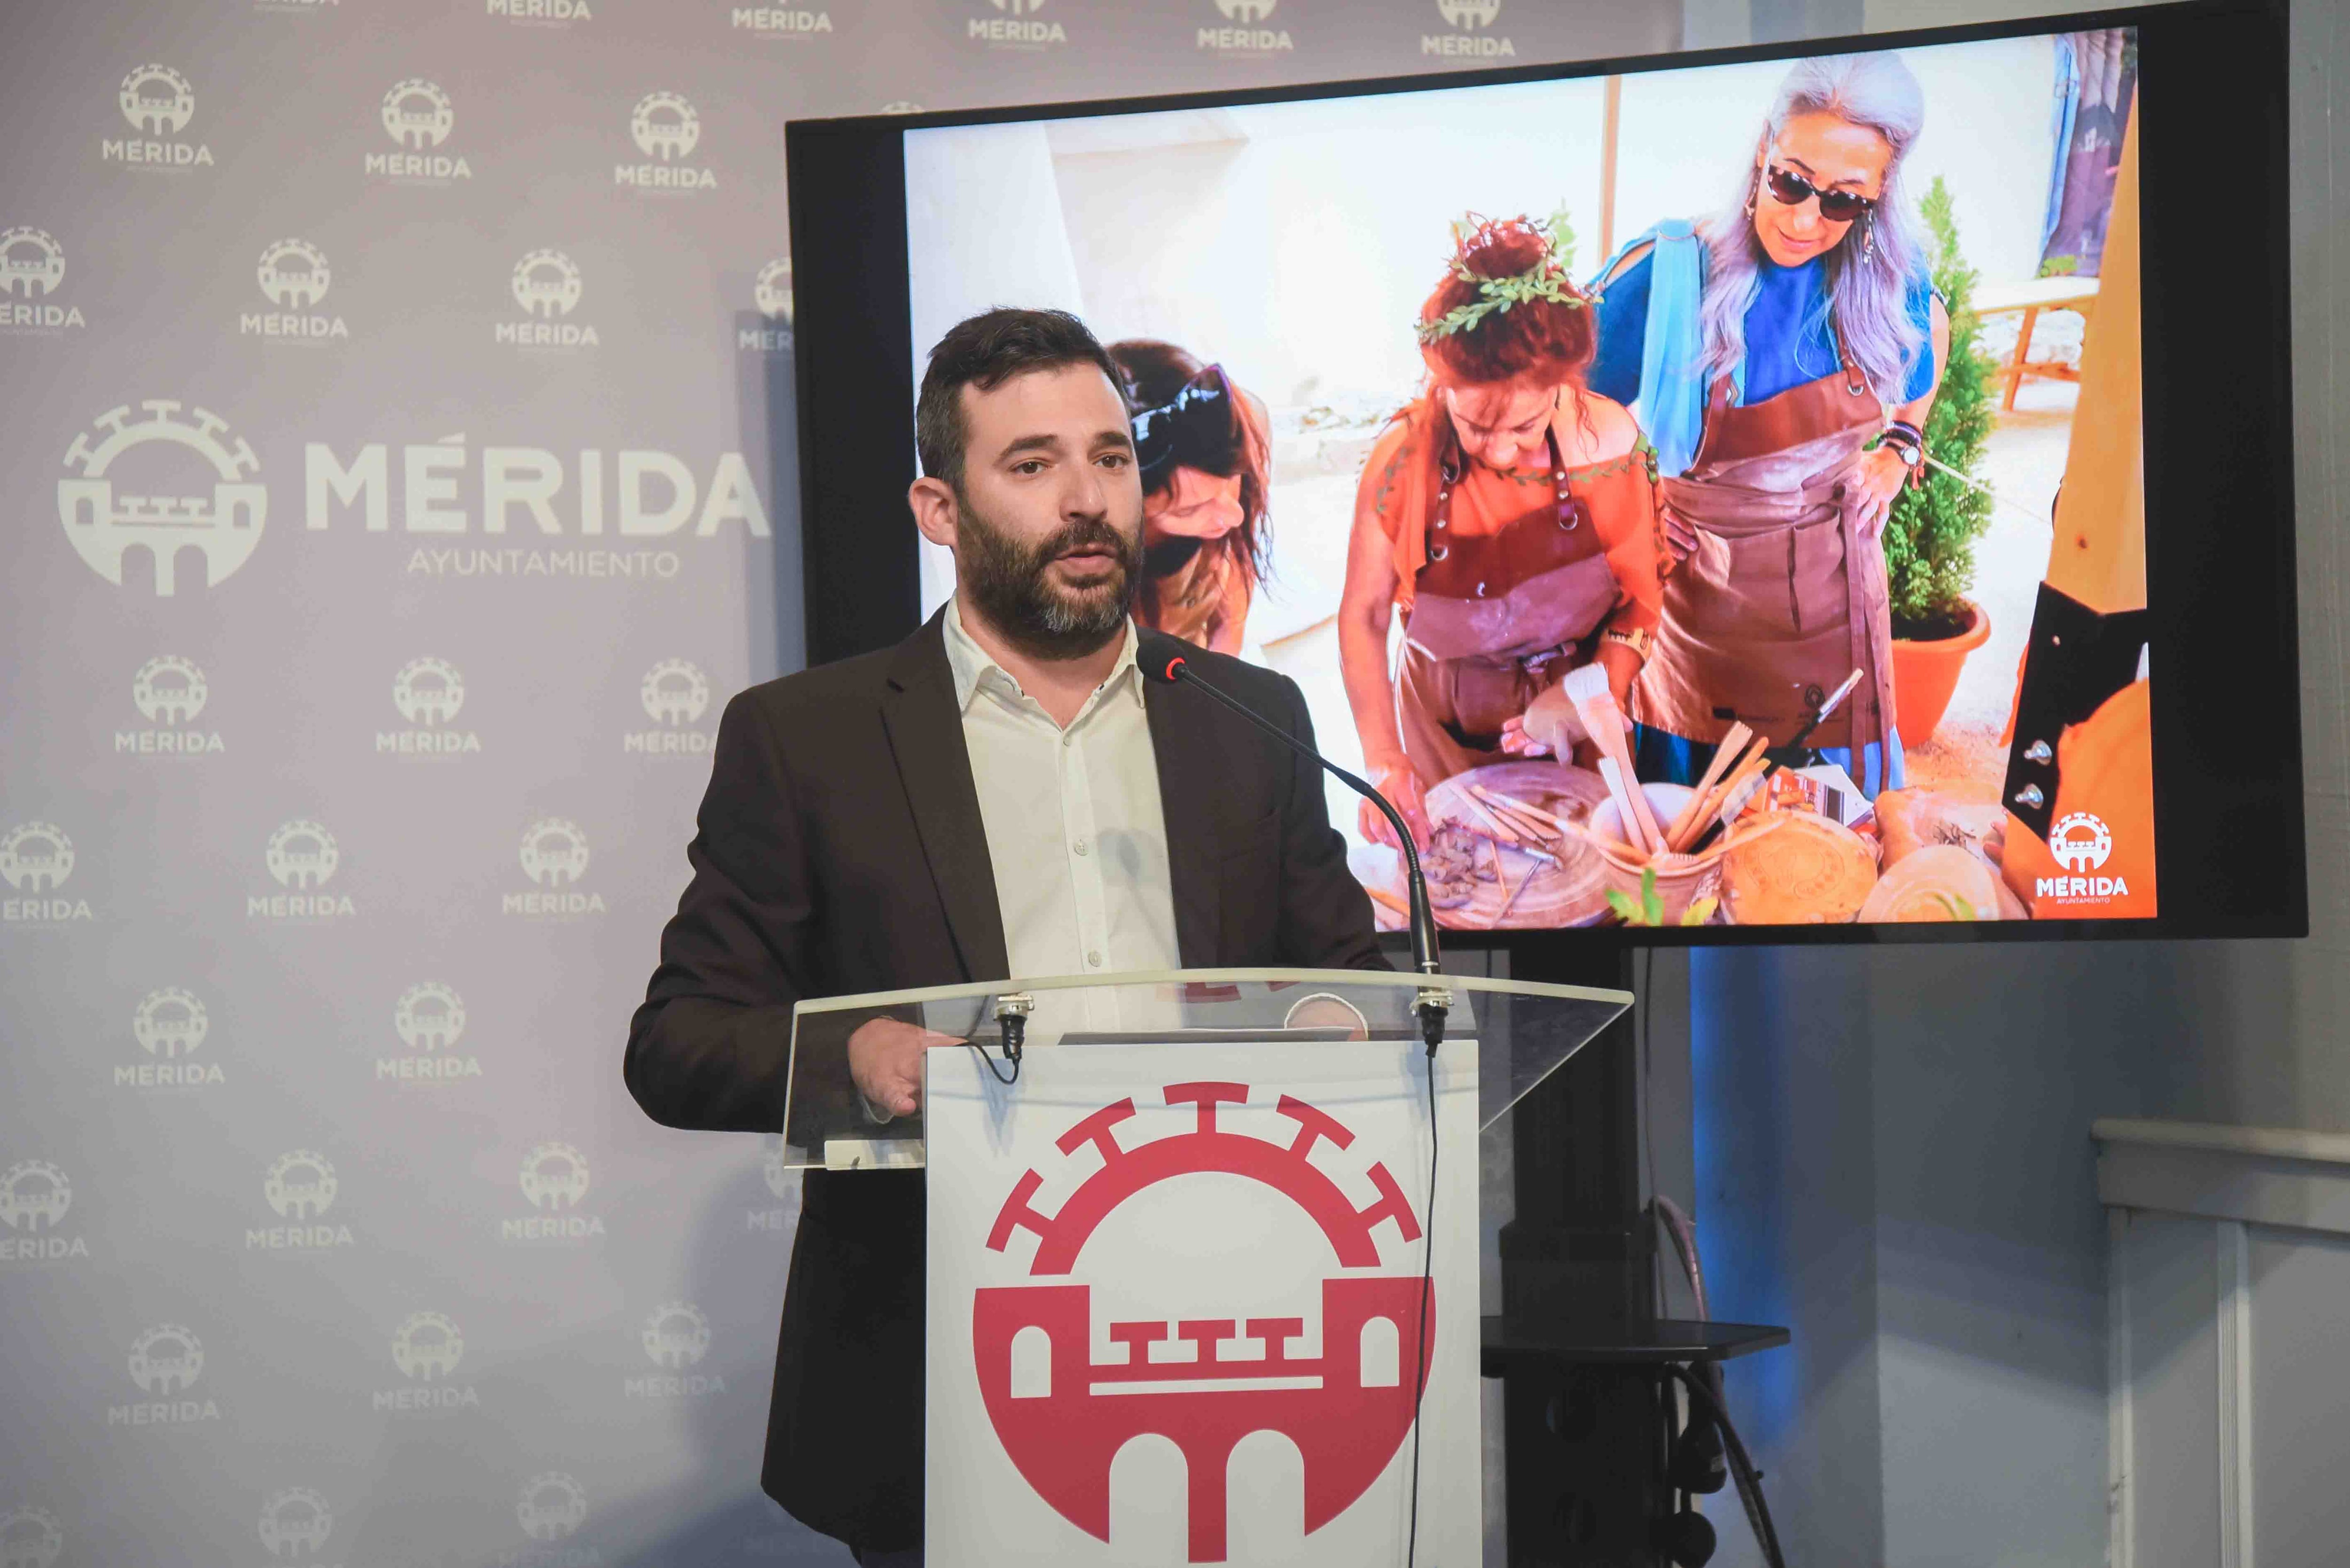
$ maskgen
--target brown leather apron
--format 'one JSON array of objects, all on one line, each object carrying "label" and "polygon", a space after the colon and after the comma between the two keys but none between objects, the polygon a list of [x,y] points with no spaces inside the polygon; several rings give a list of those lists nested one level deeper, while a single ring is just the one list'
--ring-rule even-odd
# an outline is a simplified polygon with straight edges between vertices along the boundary
[{"label": "brown leather apron", "polygon": [[1456,536],[1449,528],[1450,499],[1468,463],[1448,431],[1425,566],[1418,572],[1396,686],[1399,725],[1407,756],[1425,787],[1471,768],[1505,759],[1498,745],[1502,725],[1565,674],[1574,647],[1594,633],[1618,601],[1618,586],[1596,530],[1572,495],[1555,431],[1548,432],[1555,504],[1483,536]]},{"label": "brown leather apron", "polygon": [[1663,503],[1695,529],[1694,551],[1665,578],[1663,624],[1634,691],[1634,716],[1644,724],[1697,742],[1718,742],[1737,721],[1783,745],[1856,667],[1864,678],[1849,697],[1809,738],[1813,747],[1859,747],[1883,740],[1893,709],[1888,591],[1881,545],[1859,536],[1858,489],[1852,480],[1864,446],[1883,429],[1885,407],[1846,355],[1838,369],[1747,408],[1728,405],[1726,378],[1714,384],[1699,450],[1686,474],[1661,482]]}]

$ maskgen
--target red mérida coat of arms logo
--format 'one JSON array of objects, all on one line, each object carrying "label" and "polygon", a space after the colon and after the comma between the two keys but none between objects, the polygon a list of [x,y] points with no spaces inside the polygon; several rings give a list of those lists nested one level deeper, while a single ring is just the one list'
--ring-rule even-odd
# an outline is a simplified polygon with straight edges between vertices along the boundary
[{"label": "red m\u00e9rida coat of arms logo", "polygon": [[[1385,1469],[1409,1432],[1434,1334],[1436,1304],[1418,1274],[1324,1279],[1319,1355],[1292,1355],[1306,1326],[1300,1317],[1179,1320],[1172,1337],[1194,1346],[1189,1360],[1151,1360],[1151,1346],[1170,1339],[1167,1322],[1111,1323],[1107,1334],[1124,1359],[1104,1365],[1092,1361],[1090,1286],[1055,1282],[977,1290],[972,1324],[979,1384],[992,1425],[1013,1463],[1043,1500],[1072,1524],[1106,1542],[1110,1537],[1110,1467],[1122,1445],[1141,1435],[1161,1435],[1181,1450],[1188,1479],[1189,1561],[1215,1563],[1226,1559],[1226,1473],[1232,1449],[1252,1432],[1284,1435],[1303,1458],[1304,1529],[1309,1535],[1354,1504]],[[1287,1146],[1217,1127],[1217,1106],[1247,1102],[1249,1086],[1223,1081],[1168,1085],[1165,1102],[1196,1106],[1194,1129],[1123,1148],[1114,1129],[1137,1112],[1129,1097],[1084,1116],[1055,1141],[1064,1156],[1093,1144],[1103,1161],[1048,1217],[1030,1206],[1045,1178],[1028,1169],[1000,1208],[986,1245],[1000,1253],[1021,1229],[1037,1237],[1030,1278],[1066,1282],[1093,1231],[1126,1199],[1162,1181],[1201,1172],[1253,1179],[1288,1197],[1315,1222],[1345,1272],[1380,1265],[1374,1228],[1389,1220],[1407,1244],[1423,1234],[1409,1200],[1382,1162],[1367,1168],[1377,1199],[1360,1210],[1309,1157],[1319,1140],[1346,1150],[1356,1135],[1326,1112],[1284,1094],[1275,1108],[1298,1129]],[[1042,1376],[1014,1376],[1015,1342],[1029,1329],[1041,1331],[1046,1348]],[[1262,1344],[1257,1355],[1239,1355],[1243,1339]]]}]

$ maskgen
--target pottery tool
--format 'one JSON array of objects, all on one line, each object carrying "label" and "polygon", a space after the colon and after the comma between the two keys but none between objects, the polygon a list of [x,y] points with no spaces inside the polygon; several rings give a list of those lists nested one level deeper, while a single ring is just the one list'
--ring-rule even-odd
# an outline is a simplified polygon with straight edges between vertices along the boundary
[{"label": "pottery tool", "polygon": [[1743,752],[1753,732],[1742,722],[1735,722],[1716,747],[1714,753],[1690,796],[1665,832],[1667,847],[1678,849],[1692,825],[1700,819],[1704,798]]},{"label": "pottery tool", "polygon": [[1769,768],[1765,748],[1760,746],[1719,785],[1715,801],[1709,805],[1708,817],[1688,846],[1692,853],[1700,852],[1721,832],[1726,831],[1762,789]]},{"label": "pottery tool", "polygon": [[1668,846],[1682,851],[1693,850],[1704,836],[1708,827],[1740,784],[1761,766],[1769,744],[1767,735],[1752,734],[1750,742],[1740,753],[1735,754],[1711,787],[1698,798],[1695,808],[1677,837]]},{"label": "pottery tool", "polygon": [[[1785,747],[1778,749],[1784,753],[1792,754],[1799,752],[1814,731],[1834,711],[1856,686],[1862,678],[1863,671],[1856,667],[1828,697],[1820,709],[1797,732]],[[1765,769],[1763,774],[1766,778],[1784,765],[1783,761],[1773,759]]]},{"label": "pottery tool", "polygon": [[1499,805],[1554,830],[1564,831],[1572,826],[1568,821],[1544,808],[1513,795],[1480,785],[1471,785],[1472,792],[1490,805]]},{"label": "pottery tool", "polygon": [[1559,864],[1558,858],[1546,851],[1526,844],[1505,830],[1496,833],[1470,823],[1460,824],[1463,830],[1499,847],[1508,847],[1543,863],[1555,866]]},{"label": "pottery tool", "polygon": [[1542,867],[1538,866],[1530,868],[1519,881],[1515,888],[1511,891],[1494,918],[1493,925],[1498,926],[1505,919],[1519,896],[1541,873]]},{"label": "pottery tool", "polygon": [[1471,794],[1464,794],[1460,797],[1461,805],[1483,826],[1481,829],[1471,824],[1463,823],[1488,838],[1513,840],[1514,836],[1485,805]]},{"label": "pottery tool", "polygon": [[1640,788],[1628,747],[1623,711],[1608,688],[1607,671],[1595,662],[1569,671],[1561,683],[1602,758],[1613,760],[1622,775],[1630,800],[1626,817],[1627,840],[1642,846],[1652,853],[1664,847],[1663,835]]},{"label": "pottery tool", "polygon": [[1655,853],[1661,846],[1646,837],[1638,818],[1634,815],[1632,802],[1638,798],[1633,786],[1627,784],[1624,771],[1614,758],[1603,757],[1598,761],[1598,770],[1608,789],[1617,810],[1625,844],[1645,857]]},{"label": "pottery tool", "polygon": [[1506,825],[1517,832],[1519,836],[1538,842],[1555,836],[1555,830],[1544,821],[1538,819],[1526,811],[1522,805],[1513,804],[1509,797],[1499,795],[1471,784],[1469,787],[1470,792]]},{"label": "pottery tool", "polygon": [[1717,822],[1706,827],[1690,847],[1694,850],[1702,847],[1718,828],[1724,830],[1769,778],[1784,765],[1786,757],[1801,754],[1804,742],[1857,685],[1864,672],[1856,667],[1784,747],[1776,748],[1780,755],[1771,758],[1767,745],[1757,753],[1766,757],[1758,771],[1744,773],[1745,764],[1721,787],[1722,805],[1716,814]]}]

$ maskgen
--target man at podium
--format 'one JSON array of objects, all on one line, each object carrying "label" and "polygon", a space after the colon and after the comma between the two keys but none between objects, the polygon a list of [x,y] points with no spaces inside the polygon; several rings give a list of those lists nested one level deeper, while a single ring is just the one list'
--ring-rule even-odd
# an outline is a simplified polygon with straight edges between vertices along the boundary
[{"label": "man at podium", "polygon": [[[1232,966],[1385,967],[1367,897],[1348,871],[1316,767],[1203,694],[1162,678],[1174,657],[1312,746],[1304,696],[1288,678],[1138,627],[1131,615],[1142,569],[1143,493],[1117,367],[1081,321],[1061,311],[995,309],[956,325],[931,350],[915,415],[920,476],[908,493],[917,527],[955,556],[956,590],[946,605],[899,646],[754,687],[727,704],[688,857],[692,870],[627,1044],[625,1079],[647,1114],[672,1127],[774,1133],[783,1128],[793,1004],[798,999],[1023,977]],[[922,1529],[923,1177],[914,1170],[807,1176],[784,1309],[762,1486],[791,1512],[872,1565],[920,1563]],[[921,1052],[951,1038],[879,1018],[849,1036],[848,1069],[866,1116],[878,1124],[919,1110]]]}]

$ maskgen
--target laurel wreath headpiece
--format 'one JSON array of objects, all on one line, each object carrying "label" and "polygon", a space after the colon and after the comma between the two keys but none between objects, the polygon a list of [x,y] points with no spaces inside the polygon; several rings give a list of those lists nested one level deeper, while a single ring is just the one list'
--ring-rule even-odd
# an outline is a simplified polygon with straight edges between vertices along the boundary
[{"label": "laurel wreath headpiece", "polygon": [[1478,297],[1451,310],[1434,320],[1415,323],[1415,332],[1422,344],[1473,329],[1489,316],[1508,311],[1514,305],[1541,301],[1582,309],[1598,297],[1576,286],[1570,275],[1576,239],[1564,206],[1540,223],[1523,216],[1517,220],[1544,236],[1544,253],[1526,271],[1503,277],[1487,277],[1471,270],[1461,248],[1478,233],[1492,223],[1472,213],[1451,223],[1455,250],[1451,265],[1452,275],[1477,285]]}]

